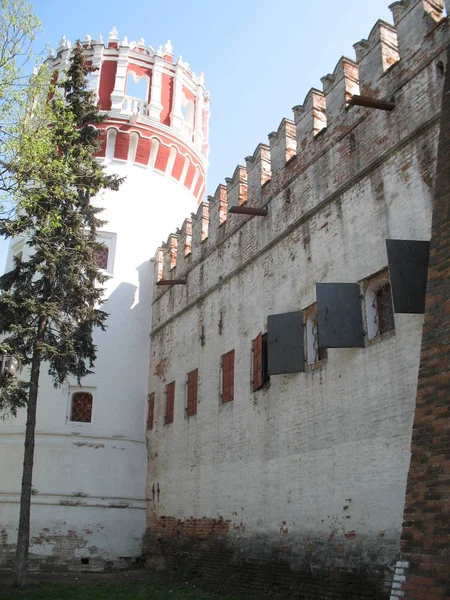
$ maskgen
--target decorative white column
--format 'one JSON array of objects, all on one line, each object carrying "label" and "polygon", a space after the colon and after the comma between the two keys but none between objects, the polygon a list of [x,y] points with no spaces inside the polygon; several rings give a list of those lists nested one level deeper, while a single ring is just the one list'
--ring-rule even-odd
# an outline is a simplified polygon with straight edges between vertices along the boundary
[{"label": "decorative white column", "polygon": [[96,43],[94,40],[93,48],[92,61],[92,65],[96,70],[92,72],[91,71],[88,87],[89,90],[95,92],[97,102],[99,99],[99,87],[101,70],[101,66],[103,58],[104,44],[102,43]]},{"label": "decorative white column", "polygon": [[[124,45],[119,46],[119,55],[117,61],[117,66],[114,90],[111,95],[111,107],[112,111],[121,111],[123,106],[125,90],[128,62],[128,57],[129,47]],[[119,40],[117,30],[113,27],[108,40],[108,44],[112,42],[118,44]]]},{"label": "decorative white column", "polygon": [[66,75],[65,71],[68,69],[70,60],[71,52],[71,44],[64,34],[60,40],[59,47],[57,50],[57,55],[61,55],[60,56],[58,67],[57,83],[65,79]]},{"label": "decorative white column", "polygon": [[180,65],[181,56],[175,67],[175,71],[173,89],[173,106],[170,118],[171,120],[171,127],[180,132],[182,125],[183,120],[182,107],[182,99],[183,95],[182,82],[183,82],[184,68]]},{"label": "decorative white column", "polygon": [[202,72],[198,77],[198,81],[196,93],[195,119],[194,140],[194,144],[197,149],[201,151],[203,144],[203,118],[204,96],[204,77]]},{"label": "decorative white column", "polygon": [[163,106],[161,102],[162,94],[162,79],[164,59],[160,54],[162,54],[162,49],[158,49],[158,53],[154,56],[154,63],[151,84],[151,90],[149,107],[148,112],[149,117],[158,121],[160,121],[160,117]]}]

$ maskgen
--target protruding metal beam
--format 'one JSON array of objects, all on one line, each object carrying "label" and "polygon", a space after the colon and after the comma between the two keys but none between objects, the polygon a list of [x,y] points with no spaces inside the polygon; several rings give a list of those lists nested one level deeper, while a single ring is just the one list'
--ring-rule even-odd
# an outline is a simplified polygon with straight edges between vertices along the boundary
[{"label": "protruding metal beam", "polygon": [[349,106],[361,106],[383,110],[390,111],[394,109],[396,105],[395,102],[391,101],[383,100],[367,96],[353,95],[351,99],[347,102]]},{"label": "protruding metal beam", "polygon": [[161,280],[156,283],[157,286],[167,286],[178,285],[182,285],[186,284],[186,279],[172,279],[170,280]]},{"label": "protruding metal beam", "polygon": [[268,215],[268,209],[257,208],[244,206],[232,206],[228,211],[229,214],[241,214],[255,216],[264,216],[264,217]]}]

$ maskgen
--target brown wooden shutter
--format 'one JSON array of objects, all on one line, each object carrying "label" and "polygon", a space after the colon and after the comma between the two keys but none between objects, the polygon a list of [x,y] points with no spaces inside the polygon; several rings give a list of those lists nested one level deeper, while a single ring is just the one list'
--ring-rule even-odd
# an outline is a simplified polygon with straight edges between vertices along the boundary
[{"label": "brown wooden shutter", "polygon": [[234,400],[234,359],[235,351],[233,350],[222,356],[222,403],[228,402]]},{"label": "brown wooden shutter", "polygon": [[154,417],[155,394],[155,392],[154,391],[153,393],[149,394],[148,397],[148,410],[147,429],[150,429],[149,430],[153,429]]},{"label": "brown wooden shutter", "polygon": [[198,368],[188,373],[188,378],[187,403],[186,412],[187,416],[192,416],[197,413],[198,395]]},{"label": "brown wooden shutter", "polygon": [[252,342],[253,361],[252,384],[252,390],[255,391],[259,389],[263,384],[262,363],[262,334],[260,333]]},{"label": "brown wooden shutter", "polygon": [[173,422],[174,418],[174,410],[175,388],[175,382],[170,382],[166,387],[166,407],[165,420],[165,424],[169,424]]}]

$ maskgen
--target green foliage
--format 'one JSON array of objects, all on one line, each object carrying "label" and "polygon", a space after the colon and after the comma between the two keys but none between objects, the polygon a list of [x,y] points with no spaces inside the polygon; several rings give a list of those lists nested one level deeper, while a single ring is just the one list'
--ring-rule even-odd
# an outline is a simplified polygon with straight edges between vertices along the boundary
[{"label": "green foliage", "polygon": [[[32,50],[33,43],[40,28],[40,23],[33,11],[32,7],[21,0],[0,0],[1,4],[0,23],[0,216],[6,208],[2,204],[7,206],[11,211],[11,199],[5,198],[5,192],[10,193],[16,189],[18,182],[9,167],[21,150],[24,140],[21,135],[31,129],[36,133],[37,120],[32,125],[30,117],[30,106],[32,106],[32,99],[42,88],[45,79],[44,70],[38,70],[34,75],[31,61],[33,57]],[[38,104],[34,111],[36,118],[41,110]]]},{"label": "green foliage", "polygon": [[234,600],[230,596],[214,595],[205,593],[191,588],[181,588],[175,585],[154,585],[143,583],[126,583],[113,584],[70,585],[54,583],[34,585],[24,592],[16,591],[3,597],[0,593],[1,600],[17,600],[21,598],[37,600],[73,600]]},{"label": "green foliage", "polygon": [[[78,42],[73,50],[73,57],[63,85],[64,96],[57,88],[51,100],[45,101],[45,128],[40,127],[37,142],[33,144],[32,131],[24,132],[22,150],[9,166],[20,183],[15,191],[15,201],[18,208],[10,217],[0,219],[0,235],[25,239],[28,247],[24,260],[17,260],[12,271],[0,277],[0,332],[3,349],[17,358],[23,367],[29,366],[37,349],[42,360],[46,361],[55,386],[60,386],[71,374],[78,382],[91,372],[96,356],[92,335],[94,327],[104,329],[107,314],[100,309],[106,277],[97,267],[96,254],[101,245],[97,242],[97,230],[103,223],[99,217],[101,210],[92,203],[92,198],[104,189],[117,189],[122,181],[115,175],[108,175],[95,158],[102,140],[102,128],[95,128],[106,119],[97,109],[93,95],[86,88],[89,69],[86,65],[83,48]],[[0,398],[0,412],[13,415],[23,403],[23,392],[13,378],[4,381]],[[38,337],[39,324],[44,333]]]}]

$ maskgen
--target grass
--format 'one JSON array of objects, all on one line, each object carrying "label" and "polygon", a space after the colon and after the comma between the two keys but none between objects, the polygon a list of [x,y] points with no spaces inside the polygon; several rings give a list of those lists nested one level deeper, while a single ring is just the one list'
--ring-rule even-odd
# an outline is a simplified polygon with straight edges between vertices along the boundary
[{"label": "grass", "polygon": [[158,585],[143,583],[110,583],[106,584],[97,582],[93,584],[82,584],[78,585],[59,583],[33,583],[27,590],[12,590],[4,595],[0,593],[1,600],[18,600],[22,599],[31,600],[237,600],[232,598],[204,593],[193,589],[182,588],[170,585]]}]

